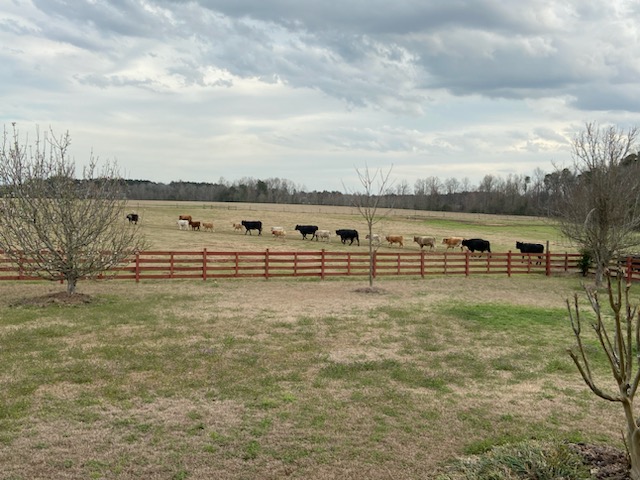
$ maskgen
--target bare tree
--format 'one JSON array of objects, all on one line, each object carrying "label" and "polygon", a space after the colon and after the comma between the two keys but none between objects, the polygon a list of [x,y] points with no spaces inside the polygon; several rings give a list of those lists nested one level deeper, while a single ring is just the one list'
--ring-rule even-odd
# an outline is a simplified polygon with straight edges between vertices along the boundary
[{"label": "bare tree", "polygon": [[626,422],[625,441],[631,465],[630,475],[633,480],[640,480],[640,428],[634,408],[634,399],[640,383],[640,357],[636,354],[640,348],[640,315],[636,306],[631,305],[629,295],[631,285],[627,284],[623,293],[622,280],[622,272],[618,271],[615,280],[615,288],[612,284],[611,275],[607,274],[608,301],[614,318],[603,314],[597,290],[584,288],[596,319],[588,320],[600,347],[599,350],[604,352],[618,391],[608,391],[597,384],[596,374],[592,366],[589,354],[595,351],[583,342],[582,324],[585,320],[581,316],[577,294],[574,295],[573,306],[569,300],[566,302],[572,329],[577,342],[575,347],[568,352],[585,382],[594,394],[607,401],[620,403],[624,411]]},{"label": "bare tree", "polygon": [[374,280],[374,256],[375,250],[373,242],[373,226],[383,218],[378,213],[380,202],[385,191],[392,186],[390,180],[390,176],[393,166],[385,173],[379,169],[372,173],[366,165],[363,171],[356,169],[357,174],[364,191],[359,193],[351,192],[353,204],[367,223],[368,235],[369,265],[369,286],[372,287]]},{"label": "bare tree", "polygon": [[636,127],[624,130],[611,126],[602,128],[593,123],[587,123],[585,130],[576,136],[573,142],[574,178],[572,182],[563,182],[561,192],[556,197],[556,210],[561,231],[569,238],[591,254],[596,266],[595,284],[602,285],[603,272],[613,258],[631,247],[639,244],[640,240],[635,233],[640,226],[640,165],[636,162],[623,162],[632,152],[639,132]]},{"label": "bare tree", "polygon": [[81,178],[76,178],[75,163],[67,156],[71,141],[68,132],[58,137],[51,131],[41,137],[37,130],[34,144],[29,144],[28,136],[21,145],[19,132],[14,123],[11,133],[4,127],[0,156],[0,249],[26,273],[48,279],[66,281],[68,294],[73,294],[80,279],[107,273],[109,269],[122,262],[134,251],[143,248],[144,243],[137,224],[126,223],[124,184],[115,165],[106,161],[99,170],[98,159],[91,154],[88,165],[83,169]]}]

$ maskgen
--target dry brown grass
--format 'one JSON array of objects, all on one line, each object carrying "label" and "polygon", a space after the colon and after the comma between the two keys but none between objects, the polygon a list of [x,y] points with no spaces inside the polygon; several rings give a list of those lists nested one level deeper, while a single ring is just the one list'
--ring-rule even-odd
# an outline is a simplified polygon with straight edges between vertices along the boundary
[{"label": "dry brown grass", "polygon": [[[355,479],[429,478],[441,462],[461,454],[471,444],[508,438],[581,435],[585,438],[617,439],[621,418],[620,411],[586,393],[577,373],[544,373],[543,367],[526,361],[529,354],[538,360],[563,355],[557,330],[542,344],[526,345],[492,331],[471,332],[467,324],[442,315],[440,306],[454,302],[469,304],[504,303],[533,308],[562,308],[562,301],[577,288],[577,280],[557,278],[445,278],[393,279],[376,283],[384,294],[361,293],[365,281],[311,281],[275,280],[131,283],[125,282],[82,282],[80,291],[95,298],[94,304],[65,308],[7,307],[18,299],[51,293],[58,286],[32,282],[8,284],[0,301],[0,311],[14,319],[3,333],[75,326],[55,337],[61,362],[52,364],[56,375],[82,358],[88,368],[99,366],[107,371],[98,378],[75,381],[72,376],[53,383],[44,380],[30,397],[29,417],[9,424],[11,428],[0,448],[4,478],[149,478],[286,478]],[[102,311],[125,301],[132,308],[137,302],[146,306],[149,317],[141,322],[115,309],[111,324]],[[128,347],[138,363],[146,355],[168,351],[171,355],[158,357],[159,364],[129,371],[126,349],[118,354],[120,345]],[[407,375],[414,369],[422,376],[442,379],[447,388],[423,386],[420,379],[397,382],[393,373]],[[0,384],[7,385],[21,373],[20,361],[0,376]],[[325,374],[332,367],[351,369],[370,364],[372,370],[356,370],[344,377]],[[503,357],[513,358],[515,370],[491,368],[492,363]],[[38,356],[38,347],[21,353],[24,361]],[[488,367],[476,376],[472,373],[479,364]],[[462,368],[458,358],[468,358],[468,369]],[[429,343],[420,343],[423,334],[429,334]],[[567,325],[566,343],[571,343]]]}]

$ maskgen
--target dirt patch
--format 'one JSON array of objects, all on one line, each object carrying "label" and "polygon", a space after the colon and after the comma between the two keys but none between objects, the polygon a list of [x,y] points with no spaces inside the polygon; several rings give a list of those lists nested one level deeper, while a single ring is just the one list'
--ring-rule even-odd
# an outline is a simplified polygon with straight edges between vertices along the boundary
[{"label": "dirt patch", "polygon": [[88,295],[79,293],[70,294],[64,291],[33,297],[24,298],[10,304],[10,306],[26,306],[45,307],[53,305],[57,305],[62,307],[69,306],[84,305],[92,302],[92,297]]},{"label": "dirt patch", "polygon": [[367,286],[369,287],[364,287],[353,290],[357,293],[383,295],[388,293],[385,289],[373,286]]},{"label": "dirt patch", "polygon": [[584,462],[590,469],[595,478],[599,480],[630,480],[629,468],[630,468],[625,452],[616,448],[606,445],[580,444],[572,444],[571,448],[582,457]]}]

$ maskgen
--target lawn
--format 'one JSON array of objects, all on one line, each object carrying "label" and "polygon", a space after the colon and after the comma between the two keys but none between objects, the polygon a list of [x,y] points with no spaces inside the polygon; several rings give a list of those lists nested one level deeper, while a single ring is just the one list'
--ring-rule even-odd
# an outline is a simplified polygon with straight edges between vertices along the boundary
[{"label": "lawn", "polygon": [[[570,440],[619,445],[623,416],[619,406],[597,399],[586,389],[565,350],[574,343],[563,301],[580,290],[580,278],[498,277],[387,278],[376,283],[382,293],[366,293],[364,280],[256,280],[144,282],[137,284],[121,281],[81,282],[78,289],[92,301],[74,306],[38,306],[24,300],[60,290],[60,285],[43,282],[3,282],[0,303],[0,475],[1,479],[73,478],[166,479],[209,478],[241,479],[258,478],[373,479],[434,477],[439,468],[454,458],[486,451],[489,447],[525,440]],[[608,380],[604,363],[595,368]]]}]

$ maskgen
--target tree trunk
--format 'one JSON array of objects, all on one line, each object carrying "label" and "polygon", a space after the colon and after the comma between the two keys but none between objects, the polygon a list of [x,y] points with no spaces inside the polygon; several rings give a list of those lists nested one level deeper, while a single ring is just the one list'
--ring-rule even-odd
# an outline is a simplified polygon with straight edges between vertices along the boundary
[{"label": "tree trunk", "polygon": [[67,283],[67,292],[70,296],[71,295],[75,294],[76,290],[77,282],[77,278],[73,277],[69,277],[66,279]]},{"label": "tree trunk", "polygon": [[636,427],[633,432],[628,432],[627,437],[627,448],[629,449],[630,465],[630,478],[633,480],[640,480],[640,438],[637,437],[640,433]]}]

